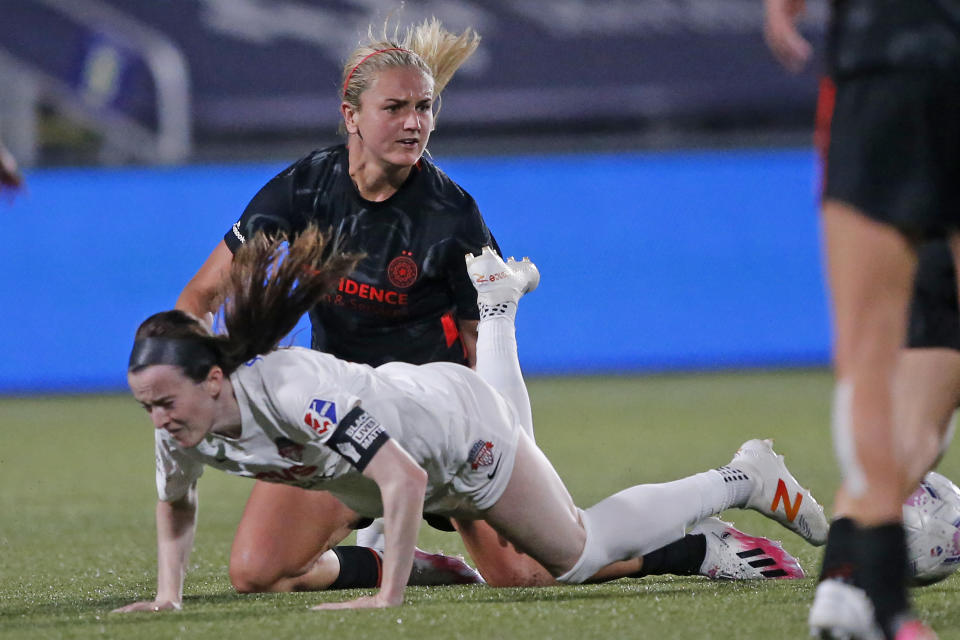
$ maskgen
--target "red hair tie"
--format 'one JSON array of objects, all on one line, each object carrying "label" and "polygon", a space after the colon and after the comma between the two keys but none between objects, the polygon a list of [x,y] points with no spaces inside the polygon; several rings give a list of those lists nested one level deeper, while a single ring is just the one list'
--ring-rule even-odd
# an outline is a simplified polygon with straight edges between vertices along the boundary
[{"label": "red hair tie", "polygon": [[343,96],[346,97],[347,88],[350,80],[355,71],[369,58],[377,54],[392,51],[404,51],[412,54],[409,50],[398,47],[393,47],[374,51],[362,58],[351,70],[348,74],[344,83],[343,90]]}]

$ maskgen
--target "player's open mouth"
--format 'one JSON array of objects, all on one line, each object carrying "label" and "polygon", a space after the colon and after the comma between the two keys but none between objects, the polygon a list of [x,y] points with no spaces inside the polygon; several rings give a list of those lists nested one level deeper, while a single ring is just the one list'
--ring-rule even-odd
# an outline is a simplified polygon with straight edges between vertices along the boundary
[{"label": "player's open mouth", "polygon": [[411,147],[415,147],[419,145],[419,141],[416,139],[411,139],[402,139],[398,141],[400,145]]}]

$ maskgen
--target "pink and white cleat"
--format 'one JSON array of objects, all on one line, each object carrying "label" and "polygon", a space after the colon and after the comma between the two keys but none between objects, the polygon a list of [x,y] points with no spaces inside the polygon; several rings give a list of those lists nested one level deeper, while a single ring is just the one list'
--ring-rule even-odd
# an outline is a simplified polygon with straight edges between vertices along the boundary
[{"label": "pink and white cleat", "polygon": [[937,640],[938,636],[931,628],[919,620],[913,619],[906,622],[899,627],[896,633],[894,640]]},{"label": "pink and white cleat", "polygon": [[415,586],[459,585],[470,584],[484,584],[485,582],[479,573],[468,565],[462,557],[447,556],[442,554],[431,554],[416,548],[414,555],[414,560],[408,585]]},{"label": "pink and white cleat", "polygon": [[732,524],[715,517],[708,517],[698,523],[689,533],[705,535],[706,541],[706,555],[700,570],[701,574],[712,579],[739,580],[766,579],[798,579],[806,576],[797,559],[784,550],[781,543],[762,537],[751,536],[735,528]]}]

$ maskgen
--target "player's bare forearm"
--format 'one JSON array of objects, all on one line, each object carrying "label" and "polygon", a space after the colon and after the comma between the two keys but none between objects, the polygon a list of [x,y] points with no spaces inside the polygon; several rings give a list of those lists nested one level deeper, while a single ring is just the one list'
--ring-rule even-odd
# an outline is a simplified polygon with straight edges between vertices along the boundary
[{"label": "player's bare forearm", "polygon": [[374,480],[380,489],[384,512],[384,525],[386,533],[383,574],[380,591],[375,595],[344,602],[323,604],[314,608],[319,609],[360,608],[375,608],[401,605],[403,601],[405,587],[411,571],[416,541],[422,516],[427,474],[395,441],[389,440],[377,452],[364,470],[364,475]]},{"label": "player's bare forearm", "polygon": [[114,610],[115,614],[142,611],[152,611],[177,610],[181,608],[183,585],[190,553],[192,549],[196,527],[197,497],[196,484],[182,499],[172,502],[158,501],[156,509],[158,573],[157,577],[157,594],[153,601],[136,602]]},{"label": "player's bare forearm", "polygon": [[157,505],[158,567],[158,600],[167,600],[179,604],[182,599],[183,584],[189,558],[193,545],[196,526],[197,502],[197,492],[195,484],[185,497],[180,500],[172,502],[159,501]]},{"label": "player's bare forearm", "polygon": [[201,318],[209,314],[215,313],[221,301],[220,296],[223,283],[232,263],[233,254],[222,240],[213,251],[200,269],[188,283],[180,294],[176,304],[176,308],[189,312]]},{"label": "player's bare forearm", "polygon": [[404,589],[412,567],[414,550],[423,510],[424,494],[427,479],[426,472],[421,468],[398,446],[398,452],[388,451],[391,459],[383,461],[391,467],[386,475],[381,468],[379,484],[384,505],[384,521],[387,534],[385,544],[385,564],[381,590],[387,602],[402,604]]}]

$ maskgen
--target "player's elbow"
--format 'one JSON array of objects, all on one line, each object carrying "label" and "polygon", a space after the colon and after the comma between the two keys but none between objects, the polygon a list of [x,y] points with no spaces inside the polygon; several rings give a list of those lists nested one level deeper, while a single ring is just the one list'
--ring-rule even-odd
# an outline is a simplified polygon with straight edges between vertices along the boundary
[{"label": "player's elbow", "polygon": [[406,471],[403,483],[405,491],[414,491],[418,493],[424,493],[427,485],[428,475],[424,469],[418,465],[412,464]]},{"label": "player's elbow", "polygon": [[402,500],[405,502],[416,500],[422,503],[425,493],[428,479],[427,472],[416,464],[404,465],[402,473],[397,473],[393,478],[389,488],[384,493],[385,500],[389,494],[394,499]]}]

